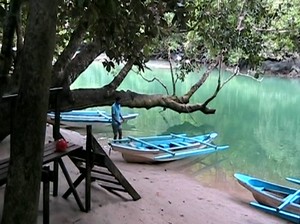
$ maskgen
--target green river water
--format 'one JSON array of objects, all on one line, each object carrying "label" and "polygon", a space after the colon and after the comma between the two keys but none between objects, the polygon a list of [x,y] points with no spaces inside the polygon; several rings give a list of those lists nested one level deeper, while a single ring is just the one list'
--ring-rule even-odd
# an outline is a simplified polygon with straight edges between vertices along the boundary
[{"label": "green river water", "polygon": [[[201,159],[194,158],[182,161],[172,162],[167,166],[171,169],[175,169],[189,174],[196,178],[205,182],[209,185],[222,185],[222,187],[233,188],[229,183],[234,182],[233,173],[240,172],[279,183],[294,186],[283,179],[288,176],[300,178],[300,105],[300,80],[294,79],[285,79],[274,77],[266,77],[260,82],[244,76],[239,76],[230,81],[221,91],[217,97],[209,106],[218,110],[214,115],[205,115],[200,112],[181,114],[168,110],[162,111],[161,107],[148,110],[122,107],[123,113],[134,112],[140,114],[136,119],[128,121],[123,127],[124,136],[129,135],[137,136],[158,135],[166,133],[185,133],[193,135],[211,132],[217,132],[218,136],[214,143],[219,144],[225,144],[231,146],[228,150],[211,155]],[[100,62],[95,62],[73,83],[72,88],[86,88],[103,86],[113,79],[114,72],[107,73]],[[135,71],[131,71],[119,89],[136,91],[150,94],[161,93],[166,93],[164,88],[158,82],[146,83]],[[196,94],[192,98],[192,102],[201,102],[213,93],[216,85],[218,71],[216,71]],[[146,71],[143,76],[149,78],[158,77],[166,83],[170,90],[171,77],[169,69],[153,67],[151,71]],[[199,78],[201,74],[194,73],[189,75],[184,84],[178,82],[177,89],[177,94],[184,94]],[[93,130],[99,136],[111,138],[112,134],[111,126]],[[110,112],[110,106],[99,109]],[[223,72],[222,77],[227,78],[229,73]]]}]

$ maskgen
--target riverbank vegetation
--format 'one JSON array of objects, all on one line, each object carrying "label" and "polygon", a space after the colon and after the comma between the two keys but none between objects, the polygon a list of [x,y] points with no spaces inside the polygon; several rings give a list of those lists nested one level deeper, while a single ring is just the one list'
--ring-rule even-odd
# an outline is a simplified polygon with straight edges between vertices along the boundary
[{"label": "riverbank vegetation", "polygon": [[[297,0],[281,1],[257,0],[253,1],[239,0],[198,0],[194,1],[182,0],[143,1],[137,0],[41,0],[37,1],[5,0],[0,2],[0,22],[3,28],[0,32],[2,39],[0,63],[0,90],[1,96],[12,93],[18,93],[17,99],[12,106],[1,98],[0,111],[0,140],[11,134],[11,162],[6,191],[2,223],[14,223],[20,220],[24,223],[36,223],[38,196],[39,191],[41,155],[43,150],[44,132],[46,124],[46,111],[52,109],[53,102],[49,101],[49,87],[63,87],[61,102],[62,110],[111,105],[117,95],[121,97],[123,107],[148,108],[159,107],[176,111],[180,113],[189,113],[199,111],[205,114],[214,114],[216,109],[209,106],[210,102],[214,99],[225,84],[237,74],[241,65],[245,65],[250,69],[259,67],[262,60],[270,57],[276,60],[298,52],[300,20],[298,15],[300,4]],[[119,91],[119,87],[134,65],[142,72],[145,68],[145,64],[156,52],[166,54],[171,63],[172,53],[181,52],[180,69],[176,71],[171,68],[172,91],[167,95],[138,93],[130,90]],[[102,63],[109,71],[123,61],[125,65],[109,84],[96,89],[70,89],[71,83],[103,52],[109,57]],[[225,81],[220,73],[214,92],[202,102],[190,103],[190,98],[205,82],[213,69],[219,68],[223,64],[235,66],[233,75]],[[184,79],[188,72],[199,68],[203,61],[207,68],[195,83],[189,87],[187,92],[182,95],[176,95],[176,89],[185,84]],[[255,79],[259,73],[254,73]]]},{"label": "riverbank vegetation", "polygon": [[188,3],[188,8],[192,11],[185,17],[188,21],[185,31],[179,34],[175,32],[171,36],[164,38],[162,42],[157,41],[158,45],[155,45],[156,57],[162,57],[167,60],[169,55],[165,52],[171,51],[171,55],[173,59],[185,59],[192,62],[203,63],[207,61],[213,60],[221,53],[223,57],[222,62],[226,66],[232,67],[237,65],[241,70],[252,69],[258,70],[259,73],[267,72],[275,74],[294,72],[293,74],[298,75],[300,71],[299,50],[299,43],[300,39],[299,35],[300,19],[298,15],[300,8],[300,3],[297,1],[235,1],[194,1]]}]

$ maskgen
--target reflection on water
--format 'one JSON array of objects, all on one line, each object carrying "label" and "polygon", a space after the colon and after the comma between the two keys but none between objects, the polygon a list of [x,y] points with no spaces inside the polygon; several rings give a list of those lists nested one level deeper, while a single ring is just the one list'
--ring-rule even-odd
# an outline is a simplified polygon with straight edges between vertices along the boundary
[{"label": "reflection on water", "polygon": [[210,132],[212,129],[213,131],[213,126],[209,125],[210,124],[195,125],[194,124],[187,121],[185,121],[181,124],[177,124],[168,128],[167,129],[163,134],[176,133],[186,133],[186,134],[191,136],[194,135],[204,134]]},{"label": "reflection on water", "polygon": [[[181,114],[168,110],[163,111],[159,108],[145,109],[137,109],[123,108],[123,113],[139,113],[138,117],[123,125],[124,136],[129,135],[137,136],[158,135],[168,133],[186,133],[192,135],[210,132],[217,132],[218,136],[214,143],[219,144],[227,144],[231,147],[227,150],[200,160],[193,158],[188,160],[173,162],[165,166],[187,173],[208,184],[218,185],[217,183],[225,184],[233,182],[233,173],[240,172],[288,185],[284,178],[288,176],[300,177],[299,165],[300,161],[300,109],[298,105],[300,101],[300,85],[299,80],[292,80],[268,77],[260,82],[244,77],[238,77],[229,82],[210,106],[217,109],[216,115],[205,115],[199,112],[188,114]],[[71,88],[78,88],[99,87],[108,83],[114,77],[104,70],[100,63],[94,63],[78,78]],[[165,89],[157,83],[146,83],[132,71],[120,88],[124,90],[130,89],[137,92],[154,93],[165,93]],[[210,96],[215,90],[217,78],[216,72],[192,98],[192,102],[198,102]],[[166,69],[155,68],[143,74],[148,78],[157,76],[170,87],[170,72]],[[178,83],[177,88],[177,94],[183,94],[199,79],[200,75],[195,73],[188,76],[184,84]],[[112,131],[110,126],[92,129],[100,135],[111,139]],[[100,108],[109,112],[110,107]],[[224,79],[229,74],[223,73]],[[228,184],[228,188],[234,186]]]}]

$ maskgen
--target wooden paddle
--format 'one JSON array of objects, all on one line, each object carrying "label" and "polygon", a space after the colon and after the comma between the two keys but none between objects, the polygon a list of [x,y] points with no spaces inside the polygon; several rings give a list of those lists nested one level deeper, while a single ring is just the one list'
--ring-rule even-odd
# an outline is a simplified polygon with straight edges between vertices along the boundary
[{"label": "wooden paddle", "polygon": [[130,139],[141,143],[152,147],[161,151],[172,154],[174,157],[175,153],[170,151],[158,146],[142,140],[138,139],[134,137],[128,136],[128,139]]},{"label": "wooden paddle", "polygon": [[212,144],[201,141],[195,138],[185,137],[179,135],[173,134],[170,135],[178,138],[181,138],[189,140],[195,141],[208,146],[210,147],[217,148],[217,146]]}]

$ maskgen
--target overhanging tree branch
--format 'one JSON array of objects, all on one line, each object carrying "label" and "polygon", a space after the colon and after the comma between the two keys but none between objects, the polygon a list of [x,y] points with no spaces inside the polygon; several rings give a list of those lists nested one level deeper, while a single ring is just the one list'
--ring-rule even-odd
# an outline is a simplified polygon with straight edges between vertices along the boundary
[{"label": "overhanging tree branch", "polygon": [[132,59],[129,59],[121,70],[118,74],[106,87],[114,91],[115,90],[116,90],[126,77],[129,72],[134,64],[136,59],[134,58],[130,58]]},{"label": "overhanging tree branch", "polygon": [[135,108],[144,108],[148,109],[156,107],[161,107],[166,109],[170,109],[180,113],[189,113],[197,111],[200,111],[205,114],[215,114],[215,109],[208,108],[206,105],[198,103],[192,104],[187,104],[183,103],[176,97],[168,95],[158,94],[149,95],[147,94],[142,94],[131,91],[114,91],[114,89],[109,89],[109,85],[98,89],[80,89],[72,90],[73,101],[71,105],[69,101],[60,102],[63,110],[76,109],[99,106],[110,106],[114,102],[115,98],[115,94],[122,98],[122,104],[124,107]]},{"label": "overhanging tree branch", "polygon": [[218,93],[221,89],[221,58],[223,57],[219,57],[219,69],[218,80],[216,89],[213,95],[206,100],[203,104],[205,106],[206,106],[216,97]]},{"label": "overhanging tree branch", "polygon": [[[69,64],[71,62],[72,58],[78,49],[78,46],[80,46],[83,39],[90,25],[89,22],[89,17],[91,16],[93,5],[91,5],[82,16],[79,21],[76,28],[72,33],[69,41],[67,45],[64,49],[60,56],[58,58],[53,67],[52,78],[54,81],[52,85],[57,86],[61,85],[61,81],[65,79],[65,69]],[[68,73],[67,76],[69,75]]]},{"label": "overhanging tree branch", "polygon": [[101,44],[97,41],[95,41],[82,47],[81,50],[76,56],[73,60],[68,63],[64,70],[63,79],[63,86],[68,85],[69,85],[76,80],[79,75],[90,65],[99,54],[103,53],[104,49],[103,49]]},{"label": "overhanging tree branch", "polygon": [[174,77],[173,68],[171,61],[171,51],[169,47],[168,52],[168,61],[170,68],[171,76],[172,84],[172,88],[173,92],[172,95],[175,96],[176,94],[176,82]]},{"label": "overhanging tree branch", "polygon": [[297,33],[299,30],[295,28],[296,29],[282,29],[270,28],[266,29],[266,28],[253,27],[254,30],[258,32],[265,32],[274,33],[278,34],[278,33],[282,34],[287,33]]},{"label": "overhanging tree branch", "polygon": [[191,96],[203,85],[209,76],[213,69],[215,69],[219,63],[219,60],[216,60],[216,62],[212,64],[211,63],[205,72],[202,76],[190,89],[182,98],[182,102],[188,102]]},{"label": "overhanging tree branch", "polygon": [[151,82],[157,81],[166,91],[166,95],[167,93],[169,96],[169,92],[167,87],[161,80],[156,77],[152,78],[153,79],[148,79],[145,77],[139,72],[137,74],[141,76],[144,81],[145,79],[145,81],[150,83]]}]

